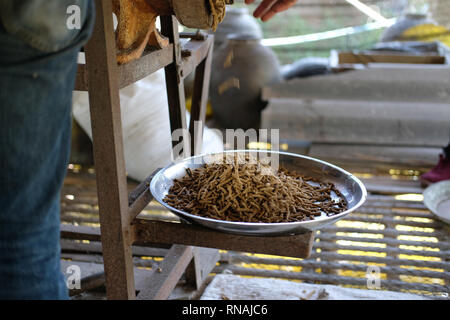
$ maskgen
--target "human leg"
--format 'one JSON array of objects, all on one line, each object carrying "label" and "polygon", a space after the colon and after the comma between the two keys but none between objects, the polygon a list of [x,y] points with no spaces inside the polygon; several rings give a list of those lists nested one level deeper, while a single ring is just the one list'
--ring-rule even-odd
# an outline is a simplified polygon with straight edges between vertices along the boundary
[{"label": "human leg", "polygon": [[71,127],[71,100],[77,66],[76,59],[80,47],[85,43],[93,25],[86,20],[83,29],[64,47],[48,51],[32,47],[30,43],[11,31],[8,24],[0,24],[0,299],[67,299],[67,290],[60,267],[59,226],[59,194],[68,162]]}]

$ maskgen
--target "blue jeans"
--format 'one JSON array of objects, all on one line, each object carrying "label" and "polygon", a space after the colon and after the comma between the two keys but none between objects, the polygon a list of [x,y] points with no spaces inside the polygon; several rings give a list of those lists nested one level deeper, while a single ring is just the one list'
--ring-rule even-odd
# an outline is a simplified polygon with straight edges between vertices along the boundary
[{"label": "blue jeans", "polygon": [[[77,68],[76,58],[81,46],[85,44],[92,30],[94,17],[93,3],[89,0],[0,0],[0,210],[0,299],[68,299],[68,292],[60,266],[60,191],[66,171],[70,152],[72,92]],[[75,3],[81,10],[81,28],[67,28],[66,21],[68,17],[67,6]]]}]

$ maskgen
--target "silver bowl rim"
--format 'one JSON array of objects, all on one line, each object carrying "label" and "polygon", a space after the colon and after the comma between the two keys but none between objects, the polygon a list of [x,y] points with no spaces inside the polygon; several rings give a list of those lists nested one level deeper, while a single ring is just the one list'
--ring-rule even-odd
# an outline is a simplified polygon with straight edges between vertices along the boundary
[{"label": "silver bowl rim", "polygon": [[[339,220],[341,217],[345,216],[354,211],[364,204],[367,198],[367,191],[364,185],[359,178],[345,170],[337,166],[322,160],[307,156],[282,151],[266,150],[259,150],[245,149],[243,150],[225,150],[221,152],[207,153],[185,158],[178,161],[174,161],[157,172],[150,184],[150,190],[155,200],[172,212],[177,213],[182,217],[186,216],[189,221],[201,220],[214,223],[223,223],[232,226],[249,226],[259,227],[282,226],[303,226],[317,223],[319,220],[323,222]],[[155,185],[159,177],[169,168],[179,163],[207,156],[228,153],[238,153],[241,152],[272,153],[301,158],[320,163],[343,173],[348,176],[356,182],[361,190],[362,194],[360,201],[356,205],[349,209],[338,214],[320,219],[315,219],[307,221],[272,223],[244,222],[220,220],[200,216],[188,213],[172,207],[165,202],[163,200],[160,196],[156,194]]]}]

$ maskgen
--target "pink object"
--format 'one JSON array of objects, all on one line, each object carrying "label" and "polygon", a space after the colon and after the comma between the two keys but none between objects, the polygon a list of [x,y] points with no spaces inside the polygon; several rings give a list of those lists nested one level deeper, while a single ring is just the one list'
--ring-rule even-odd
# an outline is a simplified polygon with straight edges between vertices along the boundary
[{"label": "pink object", "polygon": [[439,162],[436,166],[429,171],[425,173],[421,176],[421,178],[424,182],[433,183],[445,180],[450,180],[450,158],[447,158],[442,155],[440,155]]}]

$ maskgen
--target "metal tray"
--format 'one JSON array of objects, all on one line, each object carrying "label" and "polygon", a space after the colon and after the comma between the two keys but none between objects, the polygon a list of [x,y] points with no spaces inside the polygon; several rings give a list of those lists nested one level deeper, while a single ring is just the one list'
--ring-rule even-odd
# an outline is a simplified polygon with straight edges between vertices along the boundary
[{"label": "metal tray", "polygon": [[313,158],[285,152],[250,150],[224,151],[224,153],[257,153],[262,156],[266,155],[279,157],[279,164],[290,170],[294,170],[300,174],[314,178],[322,182],[332,182],[348,202],[348,210],[336,215],[328,217],[324,214],[310,221],[278,223],[261,223],[233,222],[213,219],[190,214],[172,207],[163,201],[173,183],[173,179],[179,179],[186,175],[186,168],[194,169],[200,167],[208,160],[211,155],[201,155],[185,159],[171,164],[159,171],[152,180],[150,186],[151,193],[158,202],[185,221],[197,224],[220,231],[244,235],[264,236],[287,235],[297,234],[312,230],[320,229],[341,219],[362,205],[366,201],[367,193],[363,183],[353,175],[334,165]]}]

